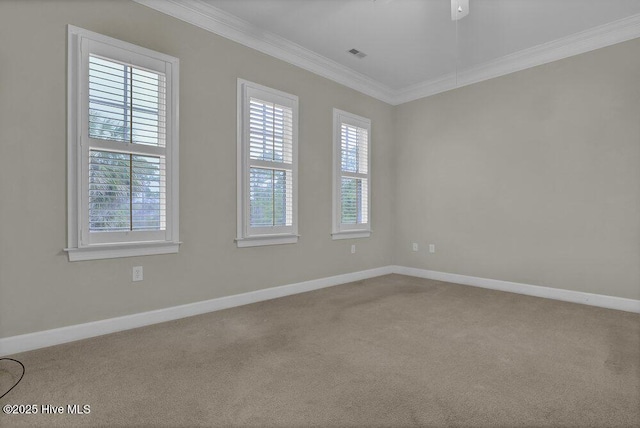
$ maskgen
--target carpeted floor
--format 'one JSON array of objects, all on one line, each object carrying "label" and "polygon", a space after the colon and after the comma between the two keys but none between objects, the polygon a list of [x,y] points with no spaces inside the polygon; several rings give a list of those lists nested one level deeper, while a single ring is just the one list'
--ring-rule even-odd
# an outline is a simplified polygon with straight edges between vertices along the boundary
[{"label": "carpeted floor", "polygon": [[[25,378],[0,404],[90,405],[89,415],[0,415],[0,427],[31,425],[50,426],[98,425],[103,426],[553,426],[640,426],[640,315],[396,275],[382,277],[16,355],[28,368]],[[5,385],[14,373],[3,363]]]}]

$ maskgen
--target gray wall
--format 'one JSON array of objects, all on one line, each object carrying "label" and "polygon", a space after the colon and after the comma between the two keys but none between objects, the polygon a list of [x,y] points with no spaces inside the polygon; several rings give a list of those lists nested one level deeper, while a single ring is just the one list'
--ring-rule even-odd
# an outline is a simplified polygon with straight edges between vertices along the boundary
[{"label": "gray wall", "polygon": [[[398,152],[396,170],[396,263],[406,266],[636,299],[640,299],[640,39],[631,41],[406,104],[397,108],[396,137]],[[417,253],[411,252],[411,242],[420,242],[423,248]],[[436,254],[425,252],[427,243],[436,243]]]},{"label": "gray wall", "polygon": [[[55,1],[0,1],[0,338],[156,309],[391,264],[391,229],[392,107],[320,77],[130,1]],[[181,64],[180,111],[180,238],[184,242],[179,254],[70,263],[62,250],[66,245],[66,57],[67,23],[179,57]],[[236,79],[240,77],[297,95],[300,103],[299,168],[299,232],[301,236],[299,244],[237,249],[235,245],[236,212]],[[331,233],[332,108],[336,107],[372,119],[373,233],[370,239],[332,241]],[[131,283],[132,266],[144,266],[144,282]],[[350,255],[350,244],[357,243],[357,254]]]}]

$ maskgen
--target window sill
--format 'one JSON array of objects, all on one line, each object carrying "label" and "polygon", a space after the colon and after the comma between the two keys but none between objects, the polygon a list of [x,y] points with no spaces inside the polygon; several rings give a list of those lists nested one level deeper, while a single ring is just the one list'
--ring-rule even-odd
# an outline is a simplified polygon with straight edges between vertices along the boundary
[{"label": "window sill", "polygon": [[371,234],[371,230],[355,230],[351,231],[336,232],[332,233],[332,239],[335,240],[347,239],[360,238],[368,238]]},{"label": "window sill", "polygon": [[299,235],[290,235],[271,235],[259,236],[244,238],[238,238],[235,240],[238,248],[248,247],[263,246],[272,245],[289,244],[293,244],[298,242]]},{"label": "window sill", "polygon": [[96,246],[79,248],[66,248],[70,262],[79,261],[104,259],[165,254],[173,254],[179,251],[180,242],[159,242],[157,243],[148,242],[144,243],[114,244]]}]

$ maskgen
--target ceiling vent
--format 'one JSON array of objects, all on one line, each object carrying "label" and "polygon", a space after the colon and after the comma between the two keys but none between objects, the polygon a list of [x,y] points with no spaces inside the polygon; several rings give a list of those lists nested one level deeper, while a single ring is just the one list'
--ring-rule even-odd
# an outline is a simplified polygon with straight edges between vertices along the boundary
[{"label": "ceiling vent", "polygon": [[361,59],[367,56],[368,55],[354,48],[352,50],[351,48],[348,52],[357,57]]}]

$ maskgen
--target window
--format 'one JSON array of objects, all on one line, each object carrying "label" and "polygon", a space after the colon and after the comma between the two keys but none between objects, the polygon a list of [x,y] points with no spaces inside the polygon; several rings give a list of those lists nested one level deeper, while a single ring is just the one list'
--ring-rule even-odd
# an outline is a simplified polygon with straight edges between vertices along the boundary
[{"label": "window", "polygon": [[239,79],[238,86],[238,227],[236,240],[238,247],[294,243],[298,241],[297,228],[297,155],[298,97]]},{"label": "window", "polygon": [[178,252],[178,233],[178,59],[75,27],[69,26],[68,67],[68,250],[70,261]]},{"label": "window", "polygon": [[336,109],[334,109],[334,124],[333,209],[333,239],[357,238],[370,236],[370,197],[371,193],[370,178],[370,146],[371,120]]}]

